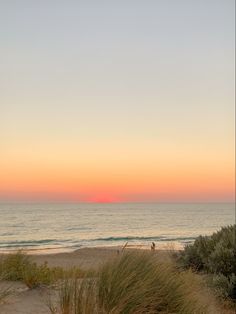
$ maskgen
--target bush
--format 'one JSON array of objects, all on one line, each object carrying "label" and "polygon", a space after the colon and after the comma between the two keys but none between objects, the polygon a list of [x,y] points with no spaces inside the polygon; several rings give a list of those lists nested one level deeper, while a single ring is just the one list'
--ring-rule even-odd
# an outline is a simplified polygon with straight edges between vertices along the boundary
[{"label": "bush", "polygon": [[58,279],[64,277],[67,273],[69,276],[71,272],[76,272],[77,275],[82,273],[80,269],[74,269],[66,271],[59,267],[55,267],[51,268],[48,267],[47,263],[41,264],[43,265],[38,265],[31,261],[30,257],[24,254],[23,252],[19,251],[19,252],[12,254],[6,256],[1,259],[0,264],[0,275],[6,280],[18,281],[22,281],[30,288],[35,288],[41,285],[48,285],[54,282]]},{"label": "bush", "polygon": [[181,256],[180,260],[184,267],[190,267],[196,270],[202,270],[213,275],[213,282],[216,288],[220,293],[221,295],[228,296],[236,300],[235,292],[235,288],[236,258],[236,243],[235,239],[236,233],[236,225],[231,225],[233,226],[224,227],[218,232],[214,233],[210,236],[200,236],[195,240],[194,244],[186,246]]},{"label": "bush", "polygon": [[9,280],[17,281],[19,280],[23,280],[24,276],[24,274],[31,264],[30,260],[28,256],[19,251],[18,253],[8,255],[1,260],[0,265],[0,275],[4,277],[4,279]]},{"label": "bush", "polygon": [[25,269],[23,276],[23,280],[27,287],[31,289],[37,287],[41,285],[49,285],[55,280],[54,271],[49,268],[45,262],[44,264],[39,266],[35,263],[31,263],[27,269]]},{"label": "bush", "polygon": [[222,274],[217,275],[213,276],[212,283],[213,283],[213,287],[217,290],[218,294],[225,298],[229,298],[236,299],[236,275],[234,274],[231,275],[227,277]]},{"label": "bush", "polygon": [[236,264],[235,256],[236,258],[235,253],[233,248],[228,248],[223,245],[220,241],[215,247],[214,252],[213,250],[209,256],[208,261],[208,262],[206,266],[208,271],[212,273],[221,274],[226,275],[224,276],[229,276],[234,273],[235,273],[235,262]]}]

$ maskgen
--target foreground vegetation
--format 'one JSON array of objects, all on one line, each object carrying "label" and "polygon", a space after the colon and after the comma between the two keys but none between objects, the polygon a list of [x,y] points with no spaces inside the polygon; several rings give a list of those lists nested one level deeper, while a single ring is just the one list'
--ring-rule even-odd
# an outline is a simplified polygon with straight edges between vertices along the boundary
[{"label": "foreground vegetation", "polygon": [[199,236],[192,245],[188,245],[183,252],[181,257],[181,261],[184,267],[188,268],[189,267],[197,271],[201,271],[209,275],[212,284],[220,295],[226,298],[230,298],[236,301],[236,224],[231,226],[225,227],[210,236]]},{"label": "foreground vegetation", "polygon": [[32,289],[44,285],[48,286],[54,283],[58,280],[62,278],[69,277],[73,274],[76,274],[77,277],[83,276],[85,272],[78,268],[74,268],[69,270],[65,270],[60,267],[48,267],[46,262],[41,265],[37,265],[36,263],[32,262],[30,257],[22,252],[20,251],[14,254],[10,254],[0,260],[0,277],[5,280],[16,281],[21,281],[25,283],[28,288]]},{"label": "foreground vegetation", "polygon": [[[215,313],[233,313],[224,310],[222,306],[220,311],[212,293],[208,291],[205,278],[210,278],[210,282],[221,296],[228,299],[235,300],[235,289],[236,285],[235,276],[236,267],[235,258],[235,235],[236,229],[235,225],[224,228],[208,237],[198,237],[193,245],[188,245],[178,258],[165,257],[157,252],[137,251],[124,251],[106,263],[99,270],[84,271],[79,268],[73,268],[67,271],[60,267],[50,268],[46,263],[39,265],[33,262],[29,256],[19,252],[15,254],[7,255],[0,260],[0,282],[4,280],[15,281],[22,281],[31,289],[41,286],[45,286],[51,290],[52,296],[47,302],[49,311],[53,314],[112,314],[171,313],[194,314]],[[0,302],[10,294],[9,289],[0,289]],[[198,276],[199,272],[205,276]]]},{"label": "foreground vegetation", "polygon": [[180,272],[168,258],[165,262],[159,260],[158,254],[147,252],[124,252],[112,260],[108,262],[96,272],[84,272],[76,268],[66,271],[59,267],[53,268],[49,268],[47,264],[39,265],[32,262],[30,257],[20,252],[16,254],[8,255],[1,260],[0,265],[0,271],[1,279],[13,281],[17,280],[22,281],[31,289],[44,285],[49,287],[53,285],[53,292],[54,298],[47,302],[51,313],[70,314],[125,313],[207,313],[207,303],[199,299],[198,293],[201,289],[203,283],[198,280],[192,272]]},{"label": "foreground vegetation", "polygon": [[168,261],[164,263],[159,260],[156,254],[146,253],[134,253],[127,252],[107,263],[98,271],[96,278],[87,278],[79,279],[75,276],[71,279],[66,279],[62,282],[60,287],[57,301],[50,305],[51,313],[70,314],[125,313],[129,314],[134,313],[180,313],[185,314],[196,313],[208,313],[208,300],[199,299],[199,292],[202,288],[202,284],[194,274],[190,272],[179,272],[172,262]]}]

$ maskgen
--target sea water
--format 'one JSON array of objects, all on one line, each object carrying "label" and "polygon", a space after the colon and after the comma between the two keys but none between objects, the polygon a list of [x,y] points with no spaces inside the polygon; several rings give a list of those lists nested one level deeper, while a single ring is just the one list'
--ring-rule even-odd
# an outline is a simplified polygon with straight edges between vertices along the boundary
[{"label": "sea water", "polygon": [[229,203],[186,204],[134,203],[118,203],[106,204],[98,203],[56,204],[36,203],[32,204],[0,203],[0,252],[9,252],[10,250],[25,249],[35,252],[41,252],[49,253],[69,251],[84,247],[113,246],[123,246],[127,241],[129,246],[150,247],[151,243],[155,242],[157,248],[183,248],[187,243],[192,243],[198,235],[209,235],[222,227],[235,223],[235,204]]}]

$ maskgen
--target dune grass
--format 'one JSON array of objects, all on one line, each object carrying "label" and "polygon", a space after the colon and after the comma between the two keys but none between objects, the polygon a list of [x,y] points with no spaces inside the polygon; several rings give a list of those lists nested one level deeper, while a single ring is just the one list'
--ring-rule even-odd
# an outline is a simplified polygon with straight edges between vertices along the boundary
[{"label": "dune grass", "polygon": [[58,299],[55,305],[51,300],[50,303],[50,309],[52,314],[56,313],[65,314],[89,314],[102,313],[98,311],[97,303],[96,280],[93,278],[87,278],[89,277],[79,278],[75,277],[73,278],[66,278],[60,283],[58,291]]},{"label": "dune grass", "polygon": [[[124,251],[107,262],[98,271],[83,271],[79,268],[73,268],[68,270],[64,270],[59,267],[50,268],[47,264],[38,265],[32,262],[31,258],[22,252],[15,254],[8,255],[0,260],[0,279],[9,280],[19,280],[23,282],[30,288],[35,288],[42,285],[48,286],[52,288],[52,298],[47,303],[52,314],[115,314],[168,313],[196,314],[213,313],[226,313],[212,310],[215,306],[214,301],[206,292],[204,278],[193,273],[192,270],[184,270],[175,263],[174,259],[169,256],[163,258],[163,254],[159,255],[157,252],[137,251]],[[0,300],[8,295],[8,291],[0,290]]]},{"label": "dune grass", "polygon": [[164,263],[158,260],[157,256],[147,252],[143,253],[127,253],[102,268],[99,275],[98,286],[98,295],[99,307],[105,310],[106,313],[114,312],[115,313],[194,313],[205,313],[205,306],[199,303],[195,296],[196,288],[196,284],[188,272],[188,278],[185,273],[179,273],[170,261]]},{"label": "dune grass", "polygon": [[30,261],[27,255],[24,254],[20,251],[16,252],[18,253],[10,254],[1,258],[0,263],[0,275],[6,279],[6,280],[10,280],[15,281],[23,280],[26,269],[30,267]]},{"label": "dune grass", "polygon": [[60,267],[48,267],[46,261],[43,265],[38,265],[31,260],[30,256],[26,255],[21,250],[16,253],[7,255],[0,260],[0,276],[4,277],[5,280],[16,281],[21,281],[25,283],[27,287],[31,289],[36,288],[43,285],[50,285],[54,283],[61,278],[70,277],[74,274],[78,277],[83,275],[84,272],[79,268],[74,268],[66,270]]},{"label": "dune grass", "polygon": [[75,277],[71,279],[67,279],[63,280],[59,289],[58,298],[52,309],[51,313],[70,314],[95,314],[101,313],[105,314],[112,313],[134,314],[145,313],[180,313],[185,314],[196,313],[209,313],[207,303],[199,299],[198,293],[202,287],[191,271],[180,273],[170,262],[164,263],[159,261],[155,254],[147,252],[141,253],[129,252],[125,252],[113,260],[106,263],[103,266],[97,273],[95,278],[84,277],[79,279]]}]

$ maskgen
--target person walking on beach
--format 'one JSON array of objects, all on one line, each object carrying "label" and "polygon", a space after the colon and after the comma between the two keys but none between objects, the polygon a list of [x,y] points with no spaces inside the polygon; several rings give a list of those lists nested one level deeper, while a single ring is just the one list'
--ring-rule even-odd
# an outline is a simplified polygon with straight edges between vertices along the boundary
[{"label": "person walking on beach", "polygon": [[154,242],[152,242],[151,249],[151,251],[154,251],[155,250],[155,246],[156,246]]}]

